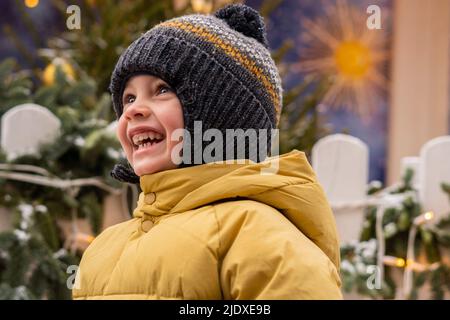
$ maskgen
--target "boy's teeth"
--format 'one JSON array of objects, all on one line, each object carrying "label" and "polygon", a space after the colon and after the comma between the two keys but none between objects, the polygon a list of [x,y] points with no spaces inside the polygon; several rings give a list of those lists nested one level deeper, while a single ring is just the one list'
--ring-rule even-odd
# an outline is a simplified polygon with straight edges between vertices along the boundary
[{"label": "boy's teeth", "polygon": [[158,140],[163,138],[163,136],[161,134],[153,132],[147,132],[145,133],[139,134],[134,136],[132,140],[135,145],[140,145],[141,141],[150,138],[151,140],[158,139]]},{"label": "boy's teeth", "polygon": [[154,144],[154,143],[158,143],[156,142],[146,142],[148,143],[139,144],[137,147],[138,150],[144,148],[148,147]]}]

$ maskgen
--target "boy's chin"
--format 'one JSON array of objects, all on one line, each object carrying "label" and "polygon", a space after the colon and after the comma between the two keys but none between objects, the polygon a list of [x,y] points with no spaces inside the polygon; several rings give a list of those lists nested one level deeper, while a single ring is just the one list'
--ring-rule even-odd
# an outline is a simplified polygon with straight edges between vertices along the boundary
[{"label": "boy's chin", "polygon": [[155,159],[154,161],[150,160],[144,160],[147,162],[143,163],[135,163],[133,166],[136,175],[141,176],[155,173],[157,172],[166,170],[177,167],[176,165],[170,162],[170,158],[168,161],[163,161],[163,159]]}]

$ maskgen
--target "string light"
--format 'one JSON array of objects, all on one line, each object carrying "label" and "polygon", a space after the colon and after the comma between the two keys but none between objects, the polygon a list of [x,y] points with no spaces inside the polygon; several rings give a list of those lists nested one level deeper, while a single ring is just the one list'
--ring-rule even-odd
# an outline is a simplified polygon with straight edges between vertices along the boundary
[{"label": "string light", "polygon": [[76,241],[83,242],[89,244],[95,239],[95,237],[91,235],[79,232],[76,236]]},{"label": "string light", "polygon": [[30,8],[34,8],[39,5],[39,0],[25,0],[24,3],[26,7]]},{"label": "string light", "polygon": [[415,261],[410,259],[407,259],[406,264],[406,268],[407,268],[413,271],[418,272],[422,272],[426,270],[427,270],[427,266],[426,266]]},{"label": "string light", "polygon": [[429,211],[419,216],[414,219],[413,223],[417,226],[421,225],[430,221],[434,218],[434,213],[431,211]]},{"label": "string light", "polygon": [[389,266],[401,268],[410,269],[413,271],[418,272],[422,272],[428,270],[434,270],[439,267],[440,263],[438,262],[429,265],[425,265],[411,259],[406,260],[402,258],[390,256],[384,256],[383,261],[384,265]]},{"label": "string light", "polygon": [[412,225],[408,235],[407,254],[407,263],[403,279],[403,294],[404,298],[410,298],[412,292],[413,282],[413,271],[423,271],[427,268],[422,268],[421,265],[414,262],[415,258],[414,245],[416,236],[419,226],[429,222],[433,219],[434,215],[433,211],[428,211],[415,218]]},{"label": "string light", "polygon": [[383,259],[383,263],[386,265],[391,266],[398,267],[400,268],[405,267],[406,263],[404,259],[396,257],[389,256],[385,256]]}]

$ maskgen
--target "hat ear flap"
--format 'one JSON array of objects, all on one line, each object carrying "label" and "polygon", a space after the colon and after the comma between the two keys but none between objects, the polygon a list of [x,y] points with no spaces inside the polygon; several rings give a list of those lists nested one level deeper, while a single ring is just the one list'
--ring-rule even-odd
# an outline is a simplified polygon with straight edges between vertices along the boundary
[{"label": "hat ear flap", "polygon": [[140,180],[139,176],[136,175],[134,171],[129,164],[126,166],[122,164],[116,164],[110,173],[111,177],[121,182],[129,183],[134,184],[139,184]]}]

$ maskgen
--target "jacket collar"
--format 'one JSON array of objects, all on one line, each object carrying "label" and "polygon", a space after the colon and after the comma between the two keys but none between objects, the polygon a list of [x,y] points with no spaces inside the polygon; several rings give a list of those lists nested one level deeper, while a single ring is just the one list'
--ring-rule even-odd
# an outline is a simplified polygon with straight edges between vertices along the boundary
[{"label": "jacket collar", "polygon": [[147,175],[140,176],[140,186],[142,190],[138,198],[137,206],[133,212],[133,217],[141,217],[145,214],[149,215],[156,216],[188,210],[195,208],[195,204],[179,206],[187,200],[193,192],[205,184],[213,181],[239,168],[254,162],[247,160],[247,163],[235,163],[216,162],[200,165],[167,170]]}]

